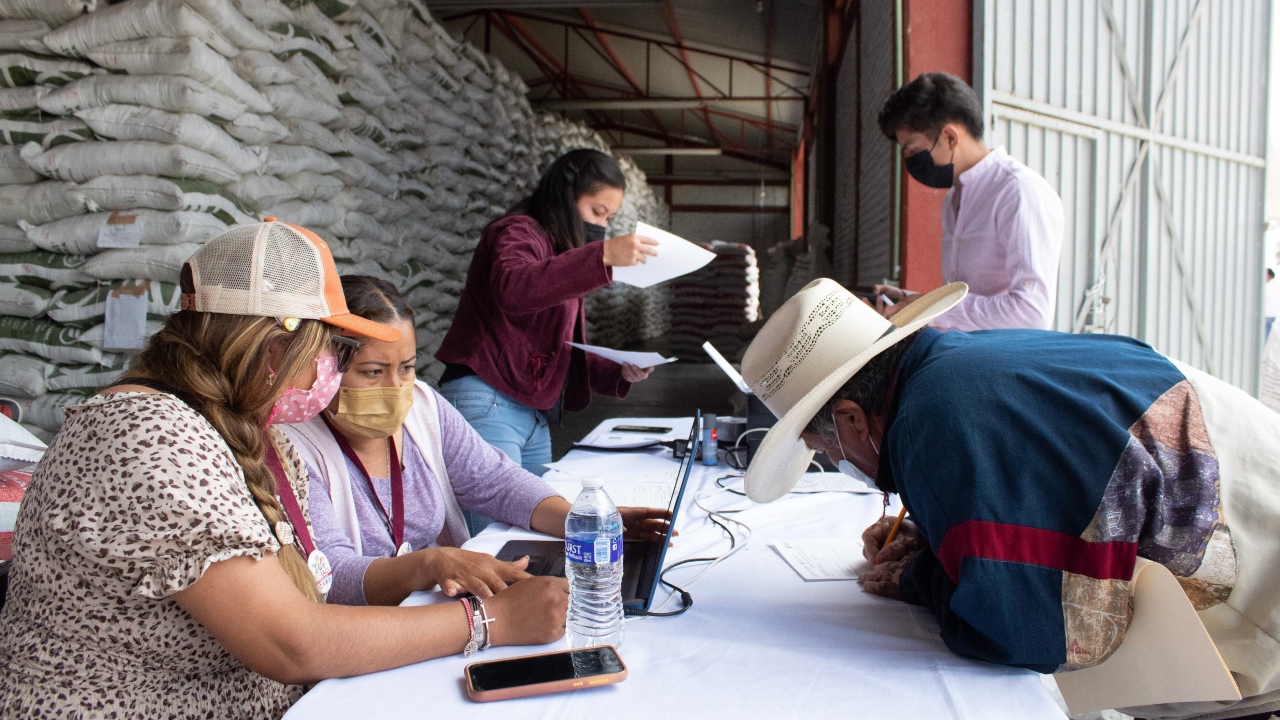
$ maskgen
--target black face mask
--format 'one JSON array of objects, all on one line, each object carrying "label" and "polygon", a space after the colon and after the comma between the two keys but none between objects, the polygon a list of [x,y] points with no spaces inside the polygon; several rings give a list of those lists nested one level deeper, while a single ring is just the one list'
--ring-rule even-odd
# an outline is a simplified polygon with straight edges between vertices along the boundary
[{"label": "black face mask", "polygon": [[588,242],[592,242],[603,241],[607,235],[607,226],[595,224],[583,221],[585,237]]},{"label": "black face mask", "polygon": [[945,165],[937,165],[933,159],[931,150],[918,152],[904,159],[905,166],[909,174],[916,180],[926,186],[939,189],[946,189],[952,187],[954,183],[954,163],[949,163]]}]

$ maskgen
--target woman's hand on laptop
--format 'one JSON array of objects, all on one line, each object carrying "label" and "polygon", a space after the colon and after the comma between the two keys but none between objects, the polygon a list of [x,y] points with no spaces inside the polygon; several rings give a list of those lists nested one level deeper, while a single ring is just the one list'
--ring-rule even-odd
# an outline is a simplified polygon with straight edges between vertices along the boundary
[{"label": "woman's hand on laptop", "polygon": [[665,508],[639,507],[618,507],[624,526],[624,538],[630,540],[653,541],[661,541],[666,534],[669,524],[671,513]]},{"label": "woman's hand on laptop", "polygon": [[510,562],[500,561],[488,554],[448,547],[438,547],[420,551],[426,576],[421,586],[426,589],[438,584],[447,596],[456,597],[468,592],[486,599],[519,581],[531,577],[525,570],[528,564],[528,557]]}]

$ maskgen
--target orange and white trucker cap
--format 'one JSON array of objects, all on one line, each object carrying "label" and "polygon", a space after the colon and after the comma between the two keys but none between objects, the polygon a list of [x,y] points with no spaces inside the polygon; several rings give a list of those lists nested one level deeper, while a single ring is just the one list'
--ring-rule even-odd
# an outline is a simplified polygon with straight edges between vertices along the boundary
[{"label": "orange and white trucker cap", "polygon": [[188,259],[184,271],[190,270],[193,290],[181,295],[181,309],[204,312],[284,318],[316,319],[358,335],[385,342],[398,342],[401,336],[400,330],[349,313],[331,251],[322,239],[307,229],[267,217],[264,222],[237,226],[209,241]]}]

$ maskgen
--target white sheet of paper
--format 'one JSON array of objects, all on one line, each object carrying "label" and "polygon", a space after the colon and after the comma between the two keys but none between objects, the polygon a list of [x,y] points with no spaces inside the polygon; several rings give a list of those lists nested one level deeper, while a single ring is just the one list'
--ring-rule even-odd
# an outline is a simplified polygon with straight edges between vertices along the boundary
[{"label": "white sheet of paper", "polygon": [[[616,506],[639,507],[668,507],[674,484],[644,482],[607,482],[604,489]],[[581,490],[581,484],[576,481],[549,480],[548,484],[565,498],[572,502]]]},{"label": "white sheet of paper", "polygon": [[632,267],[613,267],[613,280],[644,288],[691,273],[705,266],[715,258],[715,254],[671,233],[640,222],[636,228],[635,233],[658,241],[657,257],[649,256],[646,262]]},{"label": "white sheet of paper", "polygon": [[146,322],[148,299],[148,284],[134,284],[114,288],[108,295],[105,309],[104,348],[112,350],[137,350],[143,347],[146,335]]},{"label": "white sheet of paper", "polygon": [[567,342],[567,344],[620,364],[629,363],[640,368],[647,368],[669,363],[675,362],[677,358],[665,358],[660,353],[648,352],[625,351],[571,342]]},{"label": "white sheet of paper", "polygon": [[[638,441],[642,437],[646,439],[672,440],[687,438],[691,428],[692,418],[615,418],[610,421],[607,427],[598,428],[582,440],[583,444],[595,445],[599,439],[614,436],[623,436],[630,435]],[[648,427],[670,428],[670,430],[659,437],[647,434],[625,433],[614,432],[614,428],[626,425]]]},{"label": "white sheet of paper", "polygon": [[621,449],[634,448],[645,448],[652,443],[662,441],[662,436],[627,433],[611,433],[593,437],[589,440],[584,439],[581,444],[597,447]]},{"label": "white sheet of paper", "polygon": [[859,540],[846,539],[820,540],[816,538],[790,541],[780,541],[772,544],[794,570],[806,581],[825,581],[856,580],[858,572],[865,569],[866,562],[862,555],[862,544]]},{"label": "white sheet of paper", "polygon": [[[621,482],[674,483],[679,467],[669,456],[653,455],[637,453],[626,457],[625,467],[620,467],[617,454],[588,457],[577,457],[546,464],[547,469],[567,475],[577,483],[583,478],[592,479],[599,478],[611,484]],[[566,479],[562,477],[546,479]]]},{"label": "white sheet of paper", "polygon": [[879,494],[880,491],[841,473],[834,473],[830,472],[820,473],[811,472],[804,475],[791,492],[798,493],[843,492],[861,494]]}]

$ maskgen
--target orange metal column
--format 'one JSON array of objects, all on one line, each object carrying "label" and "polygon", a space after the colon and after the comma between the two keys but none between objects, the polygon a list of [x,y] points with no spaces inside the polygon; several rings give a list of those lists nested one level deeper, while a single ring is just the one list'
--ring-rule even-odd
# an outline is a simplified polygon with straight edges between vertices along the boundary
[{"label": "orange metal column", "polygon": [[[904,77],[909,81],[924,72],[945,71],[972,83],[972,31],[973,9],[972,0],[903,0],[904,50]],[[941,260],[941,229],[940,212],[946,191],[929,188],[911,179],[903,172],[903,188],[901,264],[901,287],[922,292],[939,287],[942,283]]]}]

